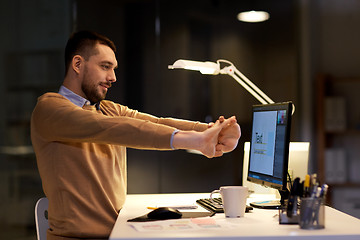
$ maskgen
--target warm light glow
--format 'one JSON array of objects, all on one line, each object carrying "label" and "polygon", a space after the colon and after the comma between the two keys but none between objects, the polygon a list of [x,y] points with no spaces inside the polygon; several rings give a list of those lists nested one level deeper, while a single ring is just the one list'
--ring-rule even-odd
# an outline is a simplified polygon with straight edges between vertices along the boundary
[{"label": "warm light glow", "polygon": [[240,21],[247,22],[253,22],[251,23],[257,22],[261,22],[265,21],[269,19],[269,15],[267,12],[261,11],[249,11],[247,12],[242,12],[237,15],[237,19]]}]

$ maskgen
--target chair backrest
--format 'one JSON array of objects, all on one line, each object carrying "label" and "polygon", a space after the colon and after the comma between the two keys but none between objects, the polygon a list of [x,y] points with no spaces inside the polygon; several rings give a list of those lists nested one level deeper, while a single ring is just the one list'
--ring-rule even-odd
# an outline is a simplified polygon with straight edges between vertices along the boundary
[{"label": "chair backrest", "polygon": [[45,198],[40,198],[37,202],[35,206],[35,219],[37,235],[37,239],[40,240],[46,240],[47,229],[49,228],[48,219],[48,199],[44,197]]}]

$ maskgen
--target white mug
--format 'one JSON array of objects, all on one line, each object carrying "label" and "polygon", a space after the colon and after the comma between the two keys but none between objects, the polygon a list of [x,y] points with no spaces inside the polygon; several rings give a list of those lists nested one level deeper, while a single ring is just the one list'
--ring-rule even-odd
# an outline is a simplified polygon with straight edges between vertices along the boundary
[{"label": "white mug", "polygon": [[216,205],[218,205],[213,201],[213,197],[212,195],[216,193],[220,193],[222,198],[222,205],[219,206],[224,208],[224,212],[226,217],[233,218],[244,217],[246,208],[246,202],[248,195],[248,188],[243,186],[222,186],[219,190],[215,190],[211,192],[210,196],[210,200]]}]

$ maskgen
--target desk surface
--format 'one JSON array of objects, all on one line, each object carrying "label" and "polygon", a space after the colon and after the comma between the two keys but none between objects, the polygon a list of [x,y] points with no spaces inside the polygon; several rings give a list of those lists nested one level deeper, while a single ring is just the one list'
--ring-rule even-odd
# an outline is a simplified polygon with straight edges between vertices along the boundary
[{"label": "desk surface", "polygon": [[[148,206],[161,206],[194,204],[197,199],[210,196],[207,194],[146,194],[144,195],[129,195],[123,208],[115,224],[112,232],[110,236],[111,240],[122,239],[120,240],[131,239],[159,239],[163,240],[172,239],[234,239],[250,239],[248,240],[290,238],[301,239],[354,239],[360,240],[360,220],[351,216],[329,207],[325,208],[325,229],[317,230],[301,230],[298,225],[281,225],[278,223],[277,210],[272,210],[254,209],[251,213],[246,213],[244,218],[225,218],[224,214],[217,214],[210,219],[220,224],[229,224],[234,227],[226,229],[203,229],[187,231],[163,231],[141,232],[134,229],[127,221],[127,220],[149,213]],[[196,211],[207,211],[199,207]],[[272,196],[265,196],[266,199],[272,199]],[[255,199],[249,198],[249,203]]]}]

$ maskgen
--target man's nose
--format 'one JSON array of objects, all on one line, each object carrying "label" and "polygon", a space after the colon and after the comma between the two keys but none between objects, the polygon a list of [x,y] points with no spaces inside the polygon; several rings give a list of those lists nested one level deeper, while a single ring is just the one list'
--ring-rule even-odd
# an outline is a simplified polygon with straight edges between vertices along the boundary
[{"label": "man's nose", "polygon": [[108,81],[112,82],[116,82],[117,78],[116,80],[116,76],[115,71],[111,71],[111,72],[108,76]]}]

